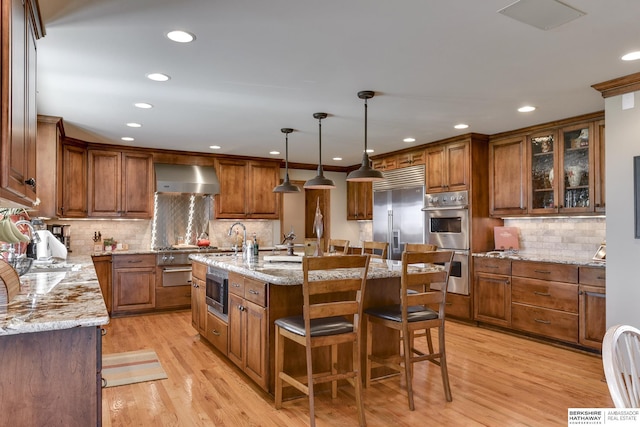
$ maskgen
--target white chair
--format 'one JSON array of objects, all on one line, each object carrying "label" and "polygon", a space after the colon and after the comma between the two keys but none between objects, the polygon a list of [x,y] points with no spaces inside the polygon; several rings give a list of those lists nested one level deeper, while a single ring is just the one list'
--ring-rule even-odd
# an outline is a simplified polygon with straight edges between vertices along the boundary
[{"label": "white chair", "polygon": [[602,358],[605,375],[610,394],[616,408],[640,408],[640,330],[632,326],[626,325],[615,325],[608,329],[603,339]]}]

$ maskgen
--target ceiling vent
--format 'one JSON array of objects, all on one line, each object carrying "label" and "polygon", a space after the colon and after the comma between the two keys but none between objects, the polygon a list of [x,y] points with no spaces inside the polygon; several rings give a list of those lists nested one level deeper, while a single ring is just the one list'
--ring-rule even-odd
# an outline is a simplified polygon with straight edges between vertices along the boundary
[{"label": "ceiling vent", "polygon": [[497,12],[516,20],[543,30],[550,30],[587,14],[583,12],[556,0],[520,0],[500,10]]}]

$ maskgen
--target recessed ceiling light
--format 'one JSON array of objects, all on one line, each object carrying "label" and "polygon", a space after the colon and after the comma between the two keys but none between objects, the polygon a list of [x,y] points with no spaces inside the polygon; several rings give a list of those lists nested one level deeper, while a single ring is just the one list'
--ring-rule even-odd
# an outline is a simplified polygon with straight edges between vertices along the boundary
[{"label": "recessed ceiling light", "polygon": [[270,151],[269,154],[274,155],[279,155],[280,153],[281,152],[277,151],[273,150],[275,151]]},{"label": "recessed ceiling light", "polygon": [[150,73],[146,75],[147,78],[154,81],[165,82],[163,81],[167,81],[171,78],[169,76],[161,73]]},{"label": "recessed ceiling light", "polygon": [[179,30],[175,30],[168,33],[167,32],[167,36],[170,40],[181,43],[187,43],[191,42],[195,40],[195,36],[193,34],[183,31]]},{"label": "recessed ceiling light", "polygon": [[531,112],[537,109],[535,108],[537,107],[529,106],[524,106],[517,109],[519,110],[517,111],[522,112]]},{"label": "recessed ceiling light", "polygon": [[221,147],[217,145],[212,145],[208,148],[216,150],[221,149]]},{"label": "recessed ceiling light", "polygon": [[634,51],[636,52],[632,52],[628,53],[621,57],[622,60],[627,61],[632,61],[640,59],[640,51]]},{"label": "recessed ceiling light", "polygon": [[456,129],[466,129],[470,126],[469,125],[462,123],[458,124],[457,124],[453,127]]},{"label": "recessed ceiling light", "polygon": [[372,153],[375,151],[372,149],[368,149],[367,148],[366,153]]},{"label": "recessed ceiling light", "polygon": [[138,123],[132,122],[125,124],[129,127],[135,128],[139,128],[143,126],[142,125]]},{"label": "recessed ceiling light", "polygon": [[404,138],[403,141],[409,143],[417,141],[414,139],[416,138],[409,137],[408,138]]},{"label": "recessed ceiling light", "polygon": [[122,137],[121,140],[130,142],[135,140],[133,139],[135,138],[130,137]]},{"label": "recessed ceiling light", "polygon": [[341,161],[342,159],[342,157],[333,157],[333,160],[336,161]]},{"label": "recessed ceiling light", "polygon": [[153,108],[153,105],[148,103],[142,102],[136,102],[138,103],[134,103],[134,106],[141,109],[149,109]]}]

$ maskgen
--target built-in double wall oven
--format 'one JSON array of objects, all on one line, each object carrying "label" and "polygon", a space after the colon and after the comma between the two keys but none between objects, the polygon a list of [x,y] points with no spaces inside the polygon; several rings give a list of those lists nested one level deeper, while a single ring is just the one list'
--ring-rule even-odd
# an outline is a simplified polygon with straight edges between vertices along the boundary
[{"label": "built-in double wall oven", "polygon": [[425,205],[423,209],[425,216],[425,242],[437,245],[439,250],[454,250],[454,257],[448,287],[448,292],[464,295],[469,295],[470,279],[469,265],[470,251],[470,224],[468,204],[468,191],[427,194],[425,198]]}]

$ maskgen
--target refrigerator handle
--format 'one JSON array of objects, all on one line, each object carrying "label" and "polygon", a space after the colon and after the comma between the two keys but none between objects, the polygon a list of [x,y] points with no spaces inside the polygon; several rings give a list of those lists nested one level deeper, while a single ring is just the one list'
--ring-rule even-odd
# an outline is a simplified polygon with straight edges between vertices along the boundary
[{"label": "refrigerator handle", "polygon": [[389,243],[390,249],[390,253],[393,249],[393,241],[394,243],[393,236],[393,210],[388,210],[388,229],[387,227],[388,232],[387,241]]}]

